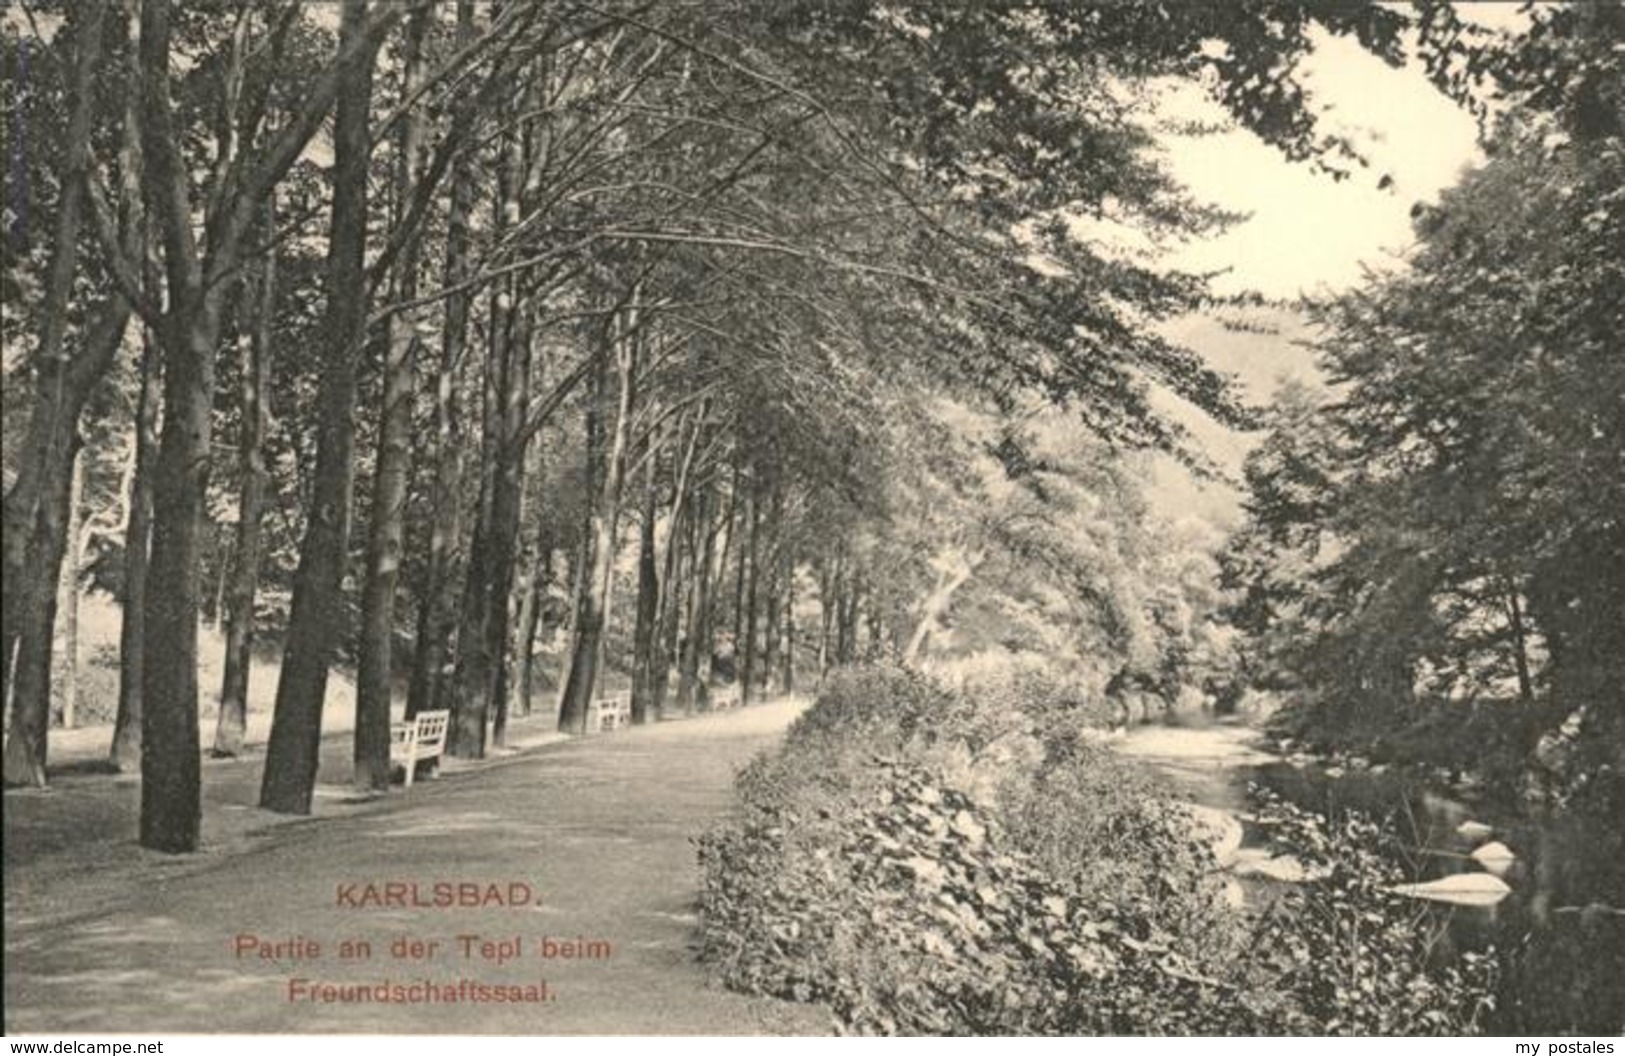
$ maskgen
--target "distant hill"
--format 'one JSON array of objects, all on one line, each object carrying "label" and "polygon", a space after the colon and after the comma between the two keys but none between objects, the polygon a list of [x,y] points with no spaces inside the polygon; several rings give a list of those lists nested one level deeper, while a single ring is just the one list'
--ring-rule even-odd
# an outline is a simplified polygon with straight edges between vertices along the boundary
[{"label": "distant hill", "polygon": [[[1218,370],[1234,375],[1246,401],[1259,406],[1269,405],[1281,380],[1290,378],[1317,385],[1322,379],[1311,352],[1300,344],[1310,333],[1304,317],[1289,309],[1255,309],[1242,314],[1184,316],[1162,328],[1165,336],[1197,350]],[[1191,471],[1165,455],[1156,457],[1146,491],[1153,506],[1173,521],[1198,519],[1222,534],[1240,517],[1240,471],[1247,453],[1257,441],[1257,434],[1232,430],[1181,399],[1160,391],[1154,398],[1155,405],[1189,430],[1195,444],[1229,480],[1199,480]]]}]

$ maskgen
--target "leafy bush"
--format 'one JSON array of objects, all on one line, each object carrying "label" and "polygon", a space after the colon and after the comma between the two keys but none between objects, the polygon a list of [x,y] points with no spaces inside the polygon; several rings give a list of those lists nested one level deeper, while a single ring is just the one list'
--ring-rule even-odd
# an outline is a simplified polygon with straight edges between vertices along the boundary
[{"label": "leafy bush", "polygon": [[970,797],[940,785],[931,770],[902,760],[874,759],[872,771],[883,778],[836,811],[819,810],[798,824],[782,810],[756,810],[752,821],[719,829],[702,841],[701,856],[707,870],[705,954],[733,988],[828,1004],[846,1031],[891,1034],[1123,1033],[1170,1027],[1196,1013],[1212,1018],[1223,990],[1204,978],[1174,949],[1175,940],[1114,900],[1091,899],[1052,879],[1032,858],[1004,847],[995,821]]},{"label": "leafy bush", "polygon": [[959,693],[983,711],[1025,714],[1054,728],[1106,730],[1118,722],[1121,708],[1103,692],[1104,678],[1074,665],[1064,665],[1042,654],[999,652],[979,653],[943,664],[939,675],[957,688]]},{"label": "leafy bush", "polygon": [[1046,872],[1099,902],[1109,902],[1115,911],[1131,913],[1158,929],[1178,937],[1180,952],[1203,965],[1221,965],[1235,953],[1241,936],[1212,850],[1193,835],[1188,814],[1173,807],[1149,774],[1099,745],[1075,738],[1051,745],[1049,758],[1027,779],[1005,785],[1001,812],[1013,844],[1034,857]]},{"label": "leafy bush", "polygon": [[1476,1026],[1482,988],[1471,971],[1436,971],[1417,957],[1412,908],[1381,892],[1395,877],[1371,846],[1373,833],[1353,819],[1334,831],[1278,805],[1265,812],[1267,830],[1323,869],[1327,878],[1284,897],[1257,924],[1225,905],[1213,855],[1154,784],[1068,723],[1052,682],[1039,676],[997,691],[951,691],[907,670],[878,668],[839,675],[789,732],[783,750],[757,758],[738,778],[739,812],[699,841],[705,875],[703,954],[731,988],[826,1004],[844,1031],[885,1034],[1462,1032]]},{"label": "leafy bush", "polygon": [[1358,1036],[1408,1034],[1453,1035],[1477,1033],[1482,1020],[1493,1008],[1495,961],[1492,954],[1464,953],[1457,964],[1430,964],[1425,936],[1431,923],[1443,927],[1433,908],[1390,893],[1390,888],[1409,879],[1383,848],[1388,836],[1367,816],[1349,812],[1333,824],[1261,790],[1254,790],[1260,804],[1255,819],[1276,846],[1296,856],[1317,881],[1288,887],[1256,924],[1243,970],[1267,985],[1243,990],[1252,999],[1272,989],[1273,997],[1250,1011],[1287,1033],[1316,1033]]},{"label": "leafy bush", "polygon": [[799,716],[786,733],[786,752],[828,749],[833,743],[877,739],[893,746],[915,736],[931,739],[974,724],[972,714],[966,703],[923,675],[906,668],[884,664],[838,672],[821,691],[816,705]]}]

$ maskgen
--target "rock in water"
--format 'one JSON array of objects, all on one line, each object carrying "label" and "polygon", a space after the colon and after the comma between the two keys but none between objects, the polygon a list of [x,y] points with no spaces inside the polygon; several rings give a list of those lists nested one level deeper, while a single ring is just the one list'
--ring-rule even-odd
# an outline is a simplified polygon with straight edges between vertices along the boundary
[{"label": "rock in water", "polygon": [[1487,871],[1497,877],[1505,876],[1517,859],[1515,854],[1503,843],[1496,841],[1481,846],[1472,852],[1469,857],[1480,864]]},{"label": "rock in water", "polygon": [[1511,888],[1497,877],[1486,873],[1462,873],[1423,883],[1399,885],[1388,889],[1391,894],[1458,905],[1487,907],[1496,905],[1511,893]]},{"label": "rock in water", "polygon": [[1182,805],[1191,818],[1198,837],[1208,843],[1220,866],[1229,866],[1235,859],[1243,838],[1243,826],[1232,813],[1216,808],[1187,803]]}]

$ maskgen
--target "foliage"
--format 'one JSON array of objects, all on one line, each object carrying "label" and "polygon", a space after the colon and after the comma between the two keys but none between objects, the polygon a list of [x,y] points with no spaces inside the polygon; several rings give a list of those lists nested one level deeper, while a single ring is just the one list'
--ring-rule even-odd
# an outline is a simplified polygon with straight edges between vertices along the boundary
[{"label": "foliage", "polygon": [[1456,964],[1432,964],[1430,931],[1444,927],[1433,909],[1387,891],[1408,878],[1396,862],[1385,831],[1376,821],[1352,811],[1329,821],[1257,789],[1256,823],[1275,847],[1294,855],[1317,880],[1289,888],[1272,904],[1251,933],[1245,971],[1271,980],[1271,995],[1263,1011],[1283,1032],[1363,1036],[1407,1034],[1454,1035],[1478,1033],[1494,1005],[1496,959],[1493,952],[1463,952]]},{"label": "foliage", "polygon": [[1248,461],[1249,519],[1225,560],[1228,583],[1240,591],[1232,616],[1249,638],[1249,659],[1256,684],[1286,690],[1335,715],[1329,723],[1378,734],[1415,722],[1431,708],[1448,703],[1463,720],[1479,707],[1521,706],[1549,730],[1578,714],[1586,747],[1572,779],[1625,766],[1625,724],[1618,702],[1625,593],[1625,474],[1619,460],[1625,380],[1617,354],[1625,199],[1619,135],[1581,137],[1539,118],[1505,122],[1489,146],[1490,159],[1417,219],[1419,246],[1406,268],[1313,308],[1322,333],[1316,345],[1334,386],[1327,395],[1291,391],[1272,419],[1272,434]]},{"label": "foliage", "polygon": [[847,739],[872,744],[875,750],[885,752],[915,737],[931,738],[961,734],[967,716],[954,714],[961,701],[918,672],[892,665],[875,665],[840,673],[820,692],[818,705],[798,717],[785,735],[786,752],[809,756]]},{"label": "foliage", "polygon": [[1140,917],[1152,893],[1089,892],[1055,878],[1002,834],[997,810],[944,783],[938,766],[874,753],[865,740],[844,740],[815,753],[805,740],[778,757],[762,757],[739,778],[746,809],[740,821],[709,833],[700,847],[707,874],[705,953],[732,987],[828,1003],[845,1030],[910,1034],[1128,1032],[1152,1022],[1177,1031],[1184,1011],[1202,1006],[1211,990],[1176,949],[1177,940]]},{"label": "foliage", "polygon": [[[1194,199],[1164,164],[1154,90],[1169,77],[1199,83],[1242,125],[1287,154],[1344,175],[1361,159],[1320,127],[1299,66],[1323,33],[1347,37],[1395,66],[1415,47],[1434,83],[1461,99],[1486,79],[1546,123],[1504,143],[1510,159],[1425,219],[1427,282],[1326,311],[1369,407],[1417,411],[1388,392],[1418,392],[1430,438],[1453,451],[1507,436],[1521,457],[1408,479],[1382,454],[1415,441],[1390,416],[1345,421],[1371,474],[1332,506],[1372,527],[1299,592],[1291,561],[1276,581],[1307,630],[1267,663],[1296,687],[1334,682],[1356,702],[1404,703],[1418,678],[1443,694],[1508,677],[1508,635],[1541,671],[1523,682],[1613,730],[1618,582],[1584,570],[1619,561],[1611,363],[1608,252],[1617,242],[1617,12],[1537,12],[1526,37],[1497,46],[1465,30],[1448,6],[1243,0],[1230,4],[915,3],[641,4],[393,5],[143,4],[139,49],[115,3],[40,4],[5,22],[6,126],[18,132],[7,197],[4,435],[84,436],[88,508],[101,525],[143,485],[162,483],[152,536],[161,620],[135,680],[171,680],[152,702],[189,739],[197,695],[191,625],[226,579],[246,457],[224,442],[243,403],[270,406],[263,587],[281,594],[310,566],[296,604],[260,604],[261,642],[281,640],[314,705],[329,649],[347,660],[359,610],[372,718],[414,611],[418,701],[448,668],[470,715],[502,693],[526,581],[567,553],[578,585],[570,699],[584,704],[595,663],[665,673],[674,643],[742,636],[741,659],[778,651],[796,580],[817,578],[823,638],[798,647],[829,662],[1001,649],[1081,660],[1084,695],[1171,701],[1230,681],[1203,546],[1150,525],[1124,448],[1154,448],[1199,463],[1159,389],[1235,427],[1252,421],[1226,379],[1159,324],[1213,304],[1206,278],[1127,259],[1088,236],[1089,220],[1169,243],[1237,219]],[[27,399],[59,345],[76,359],[101,301],[132,308],[169,369],[162,472],[136,475],[129,432],[139,371],[120,363],[88,403]],[[1487,390],[1443,394],[1388,338],[1432,326],[1546,349],[1555,369],[1509,371],[1485,341],[1448,360]],[[7,569],[51,578],[30,531],[51,481],[24,481],[6,443]],[[236,350],[264,315],[273,391],[250,400]],[[641,522],[637,605],[607,606],[626,524]],[[95,540],[95,582],[116,586],[131,554],[114,527]],[[1573,514],[1548,532],[1510,509],[1525,494]],[[275,263],[272,307],[252,312],[242,278]],[[1501,294],[1525,254],[1543,279],[1524,301]],[[972,754],[1006,734],[980,716],[965,725]],[[403,486],[411,419],[432,436]],[[1543,215],[1580,234],[1558,249],[1539,237]],[[1524,604],[1529,629],[1505,627],[1492,610]],[[50,615],[33,606],[28,640],[48,643]],[[1242,576],[1283,566],[1280,541]],[[374,530],[363,570],[351,522]],[[173,799],[192,815],[189,769]],[[22,714],[41,714],[47,693],[28,692]]]},{"label": "foliage", "polygon": [[1333,856],[1343,863],[1254,925],[1226,905],[1212,855],[1180,811],[1154,785],[1066,722],[1065,699],[946,690],[908,672],[883,668],[838,675],[778,753],[759,756],[738,778],[739,813],[699,841],[705,875],[703,955],[732,988],[827,1004],[844,1031],[905,1034],[1354,1032],[1374,1026],[1405,1034],[1471,1031],[1484,983],[1473,960],[1462,971],[1437,969],[1418,956],[1411,908],[1380,892],[1394,869],[1375,850],[1376,829],[1352,820],[1335,830],[1281,809],[1266,811],[1265,824],[1277,838],[1317,862]]},{"label": "foliage", "polygon": [[1207,973],[1221,971],[1225,961],[1237,953],[1240,938],[1212,852],[1196,838],[1187,815],[1178,809],[1150,775],[1120,760],[1098,742],[1075,734],[1053,740],[1047,756],[1027,780],[1007,782],[1001,789],[1000,811],[1011,843],[1033,857],[1046,874],[1057,878],[1095,902],[1144,922],[1157,933],[1178,937],[1178,945]]}]

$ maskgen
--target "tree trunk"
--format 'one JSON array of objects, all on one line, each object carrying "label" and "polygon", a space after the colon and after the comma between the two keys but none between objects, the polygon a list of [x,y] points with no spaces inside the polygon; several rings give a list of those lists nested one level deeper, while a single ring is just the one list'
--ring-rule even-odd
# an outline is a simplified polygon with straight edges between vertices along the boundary
[{"label": "tree trunk", "polygon": [[158,438],[158,414],[161,397],[161,355],[156,338],[149,330],[143,330],[143,350],[140,365],[140,386],[135,417],[135,468],[131,477],[128,503],[129,517],[125,534],[124,577],[121,615],[119,696],[109,760],[118,772],[127,772],[139,766],[141,746],[141,679],[144,651],[144,612],[146,604],[153,504],[152,489]]},{"label": "tree trunk", "polygon": [[[725,602],[727,573],[735,544],[739,534],[735,529],[738,520],[740,497],[740,473],[736,465],[732,475],[732,485],[729,490],[719,530],[722,536],[720,550],[712,554],[716,563],[711,576],[713,586],[708,603],[710,607],[707,616],[708,627],[713,630],[722,624],[725,613],[720,611]],[[714,642],[708,642],[705,654],[707,666],[714,653]],[[729,614],[730,626],[732,618]]]},{"label": "tree trunk", "polygon": [[545,598],[552,576],[552,534],[545,522],[538,518],[539,524],[537,540],[520,615],[518,642],[519,668],[519,714],[527,716],[532,713],[535,677],[535,644],[538,630],[541,624]]},{"label": "tree trunk", "polygon": [[1528,656],[1527,635],[1522,607],[1516,587],[1510,585],[1506,596],[1513,657],[1518,685],[1520,702],[1527,705],[1534,701],[1533,684]]},{"label": "tree trunk", "polygon": [[[366,309],[364,259],[370,146],[368,127],[374,56],[349,64],[343,73],[334,122],[333,200],[326,276],[328,296],[324,329],[328,339],[320,391],[317,460],[311,510],[296,572],[287,635],[260,798],[261,807],[280,813],[308,814],[317,771],[323,706],[334,646],[344,632],[342,587],[349,539],[354,467],[354,409],[358,365],[365,337]],[[340,26],[341,51],[367,36],[367,0],[344,0]]]},{"label": "tree trunk", "polygon": [[654,683],[651,706],[654,720],[659,721],[665,717],[672,690],[672,675],[678,661],[679,651],[680,614],[683,610],[687,591],[691,589],[691,575],[692,519],[685,505],[674,509],[670,515],[674,522],[680,522],[679,532],[668,532],[661,582],[660,601],[655,630]]},{"label": "tree trunk", "polygon": [[[525,637],[532,621],[537,559],[535,540],[517,545],[512,589],[508,601],[509,622],[504,654],[506,658],[504,675],[505,697],[496,714],[504,726],[509,718],[525,716],[528,710],[519,699],[523,681],[521,671],[523,654],[529,643]],[[536,495],[527,486],[520,504],[522,520],[535,507]],[[493,729],[493,743],[505,746],[505,740],[497,741],[495,723]],[[530,480],[527,466],[526,481]]]},{"label": "tree trunk", "polygon": [[480,475],[474,522],[458,605],[455,655],[446,700],[452,713],[447,742],[448,754],[476,759],[484,754],[486,733],[484,693],[489,689],[486,620],[490,612],[484,601],[491,577],[492,515],[499,445],[500,357],[501,326],[505,316],[493,306],[493,322],[481,384],[481,418]]},{"label": "tree trunk", "polygon": [[850,575],[845,556],[842,555],[837,564],[834,581],[835,627],[835,641],[833,666],[841,666],[850,662],[850,642],[851,638],[850,625],[850,598],[851,594]]},{"label": "tree trunk", "polygon": [[180,306],[168,321],[174,337],[167,342],[164,378],[164,422],[153,483],[154,514],[148,582],[162,587],[147,592],[142,687],[142,800],[140,845],[175,854],[196,850],[201,819],[197,647],[202,552],[214,382],[214,355],[220,312],[218,295],[193,285],[179,294]]},{"label": "tree trunk", "polygon": [[656,439],[650,438],[651,447],[646,466],[644,491],[639,531],[638,584],[634,638],[634,671],[631,701],[631,722],[641,725],[648,722],[654,708],[657,655],[657,623],[660,606],[661,583],[657,569],[656,540],[656,519],[658,495],[656,471],[658,460],[654,447]]},{"label": "tree trunk", "polygon": [[902,650],[902,659],[905,664],[914,664],[920,657],[932,631],[943,622],[949,611],[953,596],[970,578],[982,559],[980,555],[969,557],[953,553],[942,558],[933,590],[920,604],[920,618],[907,644]]},{"label": "tree trunk", "polygon": [[795,565],[786,557],[784,580],[784,638],[780,686],[781,693],[789,695],[795,692],[795,629],[794,612],[795,596],[794,577]]},{"label": "tree trunk", "polygon": [[[82,348],[62,370],[62,376],[37,390],[29,443],[37,429],[50,433],[32,486],[49,485],[50,491],[34,504],[33,522],[24,528],[23,568],[6,572],[4,595],[9,608],[8,683],[2,688],[10,694],[12,718],[4,755],[3,782],[8,785],[45,783],[45,732],[50,718],[51,664],[62,562],[68,548],[68,511],[79,444],[78,422],[93,387],[111,363],[123,337],[131,310],[117,298],[102,305],[84,336]],[[8,494],[8,510],[17,511]],[[13,542],[7,529],[7,547]],[[47,365],[41,362],[42,380]]]},{"label": "tree trunk", "polygon": [[217,631],[222,630],[225,621],[229,572],[235,560],[232,548],[225,538],[221,526],[211,522],[210,528],[211,544],[214,552],[215,584],[212,601],[208,608],[208,618]]},{"label": "tree trunk", "polygon": [[[388,319],[371,515],[362,598],[353,751],[355,789],[363,792],[387,790],[390,778],[389,755],[396,595],[403,547],[404,519],[410,475],[414,377],[418,343],[413,312],[396,310]],[[423,123],[422,109],[414,107],[401,123],[396,145],[395,225],[404,223],[405,206],[420,182]],[[424,6],[415,12],[406,31],[403,58],[403,92],[410,95],[423,83],[422,47],[433,9]],[[411,302],[418,294],[419,239],[412,237],[391,271],[389,297],[393,303]]]},{"label": "tree trunk", "polygon": [[493,498],[492,578],[487,588],[487,650],[490,665],[486,698],[495,707],[492,734],[495,745],[505,746],[511,681],[512,599],[519,554],[523,504],[526,439],[521,433],[530,400],[532,340],[529,304],[519,304],[505,352],[504,377],[501,392],[501,437],[498,471]]},{"label": "tree trunk", "polygon": [[598,640],[603,624],[603,600],[596,588],[601,551],[612,544],[612,530],[607,530],[604,418],[607,411],[607,356],[594,351],[598,359],[592,373],[592,384],[584,419],[586,471],[582,482],[587,495],[582,538],[574,577],[573,603],[574,615],[569,663],[560,691],[558,729],[563,732],[583,731],[598,657]]},{"label": "tree trunk", "polygon": [[864,610],[869,633],[869,645],[866,657],[871,660],[878,659],[884,652],[885,630],[881,609],[872,587],[866,591]]},{"label": "tree trunk", "polygon": [[494,427],[492,406],[496,398],[494,381],[488,378],[483,384],[485,409],[482,447],[481,482],[458,607],[455,656],[451,663],[445,701],[452,713],[447,744],[448,754],[468,758],[483,757],[486,737],[484,692],[489,688],[488,669],[485,591],[491,577],[491,517],[494,482],[494,443],[488,435]]},{"label": "tree trunk", "polygon": [[63,619],[61,707],[61,727],[66,730],[76,727],[79,659],[79,583],[82,562],[84,465],[82,458],[74,458],[65,520],[66,536],[61,572],[59,609]]},{"label": "tree trunk", "polygon": [[851,561],[847,558],[840,582],[840,606],[837,618],[837,662],[842,665],[849,665],[856,662],[860,586],[856,572],[851,567]]},{"label": "tree trunk", "polygon": [[[505,748],[515,669],[515,589],[523,547],[521,536],[526,510],[527,450],[536,430],[529,421],[531,395],[543,365],[537,361],[536,314],[545,301],[545,291],[528,276],[513,276],[510,295],[512,300],[503,360],[504,378],[501,392],[500,455],[493,512],[493,577],[488,598],[488,651],[491,657],[488,697],[495,709],[492,726],[493,743]],[[551,140],[548,121],[534,116],[545,109],[547,70],[533,65],[517,100],[520,127],[508,142],[499,183],[503,206],[498,229],[534,214],[538,207],[539,183],[549,159]],[[522,644],[527,668],[535,626],[521,618]],[[534,602],[534,559],[531,574],[525,578],[522,602]]]},{"label": "tree trunk", "polygon": [[685,714],[693,713],[697,705],[706,704],[704,686],[701,676],[701,658],[710,654],[709,627],[711,573],[718,529],[713,520],[714,488],[706,486],[700,496],[693,520],[696,543],[703,536],[703,545],[690,550],[697,550],[692,559],[690,576],[693,581],[689,591],[687,610],[682,620],[686,630],[680,645],[677,708]]},{"label": "tree trunk", "polygon": [[830,559],[826,557],[820,562],[819,581],[820,631],[818,654],[818,680],[821,685],[827,676],[831,662],[831,638],[834,611],[837,604],[835,581]]},{"label": "tree trunk", "polygon": [[779,671],[782,629],[782,580],[776,561],[769,561],[764,603],[761,669],[760,681],[764,698],[771,693]]},{"label": "tree trunk", "polygon": [[[41,584],[30,591],[18,613],[21,630],[16,652],[11,722],[4,748],[4,785],[9,786],[31,785],[42,788],[46,783],[47,732],[50,722],[53,641],[58,602],[57,584],[68,540],[67,518],[71,515],[74,469],[64,473],[53,472],[48,476],[56,485],[55,492],[39,505],[30,548],[40,565],[35,574]],[[76,436],[68,457],[75,460],[78,447]]]},{"label": "tree trunk", "polygon": [[[664,554],[664,565],[658,580],[660,587],[654,635],[652,713],[656,720],[664,718],[672,669],[679,654],[680,613],[685,591],[692,591],[692,574],[688,575],[686,585],[683,576],[685,549],[688,565],[692,565],[694,548],[694,519],[689,510],[694,465],[700,442],[706,430],[709,400],[702,400],[695,416],[693,427],[679,464],[663,540],[655,549]],[[681,439],[682,431],[680,422],[676,435]]]},{"label": "tree trunk", "polygon": [[[224,666],[213,752],[216,757],[234,757],[241,752],[246,730],[248,694],[256,597],[260,569],[262,526],[269,477],[263,449],[269,429],[269,391],[272,349],[271,336],[275,312],[275,250],[266,253],[260,264],[252,300],[253,329],[245,341],[240,386],[239,465],[241,478],[235,544],[227,594]],[[274,231],[274,217],[268,209],[263,231]]]},{"label": "tree trunk", "polygon": [[753,495],[745,487],[742,472],[736,468],[734,480],[736,494],[732,505],[738,517],[730,529],[730,542],[736,541],[734,548],[737,552],[732,598],[731,631],[736,681],[738,676],[744,635],[745,595],[748,576],[749,554],[749,539],[754,507]]},{"label": "tree trunk", "polygon": [[[522,324],[519,279],[511,274],[499,282],[490,300],[490,331],[483,396],[482,477],[479,512],[465,582],[455,670],[456,689],[447,751],[462,758],[483,758],[493,701],[498,712],[505,711],[508,611],[519,525],[524,447],[516,442],[528,399],[529,328]],[[494,238],[500,240],[504,231],[518,220],[523,176],[523,156],[519,135],[511,130],[505,134],[499,170]]]},{"label": "tree trunk", "polygon": [[139,841],[145,848],[181,854],[196,849],[201,818],[197,664],[197,642],[204,508],[209,469],[216,344],[220,326],[220,287],[206,285],[194,238],[187,176],[169,93],[170,61],[170,4],[154,1],[141,4],[139,57],[142,76],[142,147],[145,199],[152,202],[164,249],[168,310],[158,336],[164,350],[164,420],[153,475],[153,510],[148,577],[164,589],[147,591],[143,617],[144,641],[141,686],[141,806]]},{"label": "tree trunk", "polygon": [[740,656],[738,684],[741,704],[749,704],[754,696],[757,652],[757,636],[760,552],[760,538],[762,515],[760,499],[754,490],[750,496],[749,530],[747,547],[741,551],[742,569],[746,579],[745,613],[742,623],[742,640],[736,646],[736,654]]},{"label": "tree trunk", "polygon": [[[421,588],[413,663],[406,713],[408,717],[445,706],[445,668],[456,623],[457,581],[453,567],[462,539],[463,440],[461,434],[462,407],[466,404],[464,357],[466,348],[471,296],[467,291],[450,294],[445,301],[441,351],[435,402],[434,482],[432,492],[432,521],[424,579]],[[450,176],[450,199],[442,285],[457,289],[470,275],[471,220],[474,201],[474,151],[464,149],[453,161]],[[474,40],[473,0],[457,0],[457,41],[460,48]],[[473,115],[463,110],[458,119],[471,120]]]},{"label": "tree trunk", "polygon": [[764,700],[772,693],[779,669],[782,628],[782,599],[780,574],[775,556],[765,561],[767,568],[763,574],[762,625],[761,651],[758,682]]},{"label": "tree trunk", "polygon": [[[590,502],[570,667],[561,698],[560,730],[584,730],[587,709],[592,699],[599,670],[615,554],[616,529],[634,394],[636,337],[627,333],[636,326],[636,291],[630,308],[618,313],[606,353],[595,371],[594,392],[588,418],[589,486],[595,498]],[[607,408],[608,355],[615,357],[617,396],[614,409]],[[604,435],[603,418],[606,412],[614,415],[607,439]]]},{"label": "tree trunk", "polygon": [[781,644],[784,572],[783,567],[783,554],[785,550],[785,534],[783,530],[784,507],[782,483],[776,478],[769,517],[770,540],[766,553],[766,595],[761,674],[760,682],[765,696],[770,692],[779,669]]}]

